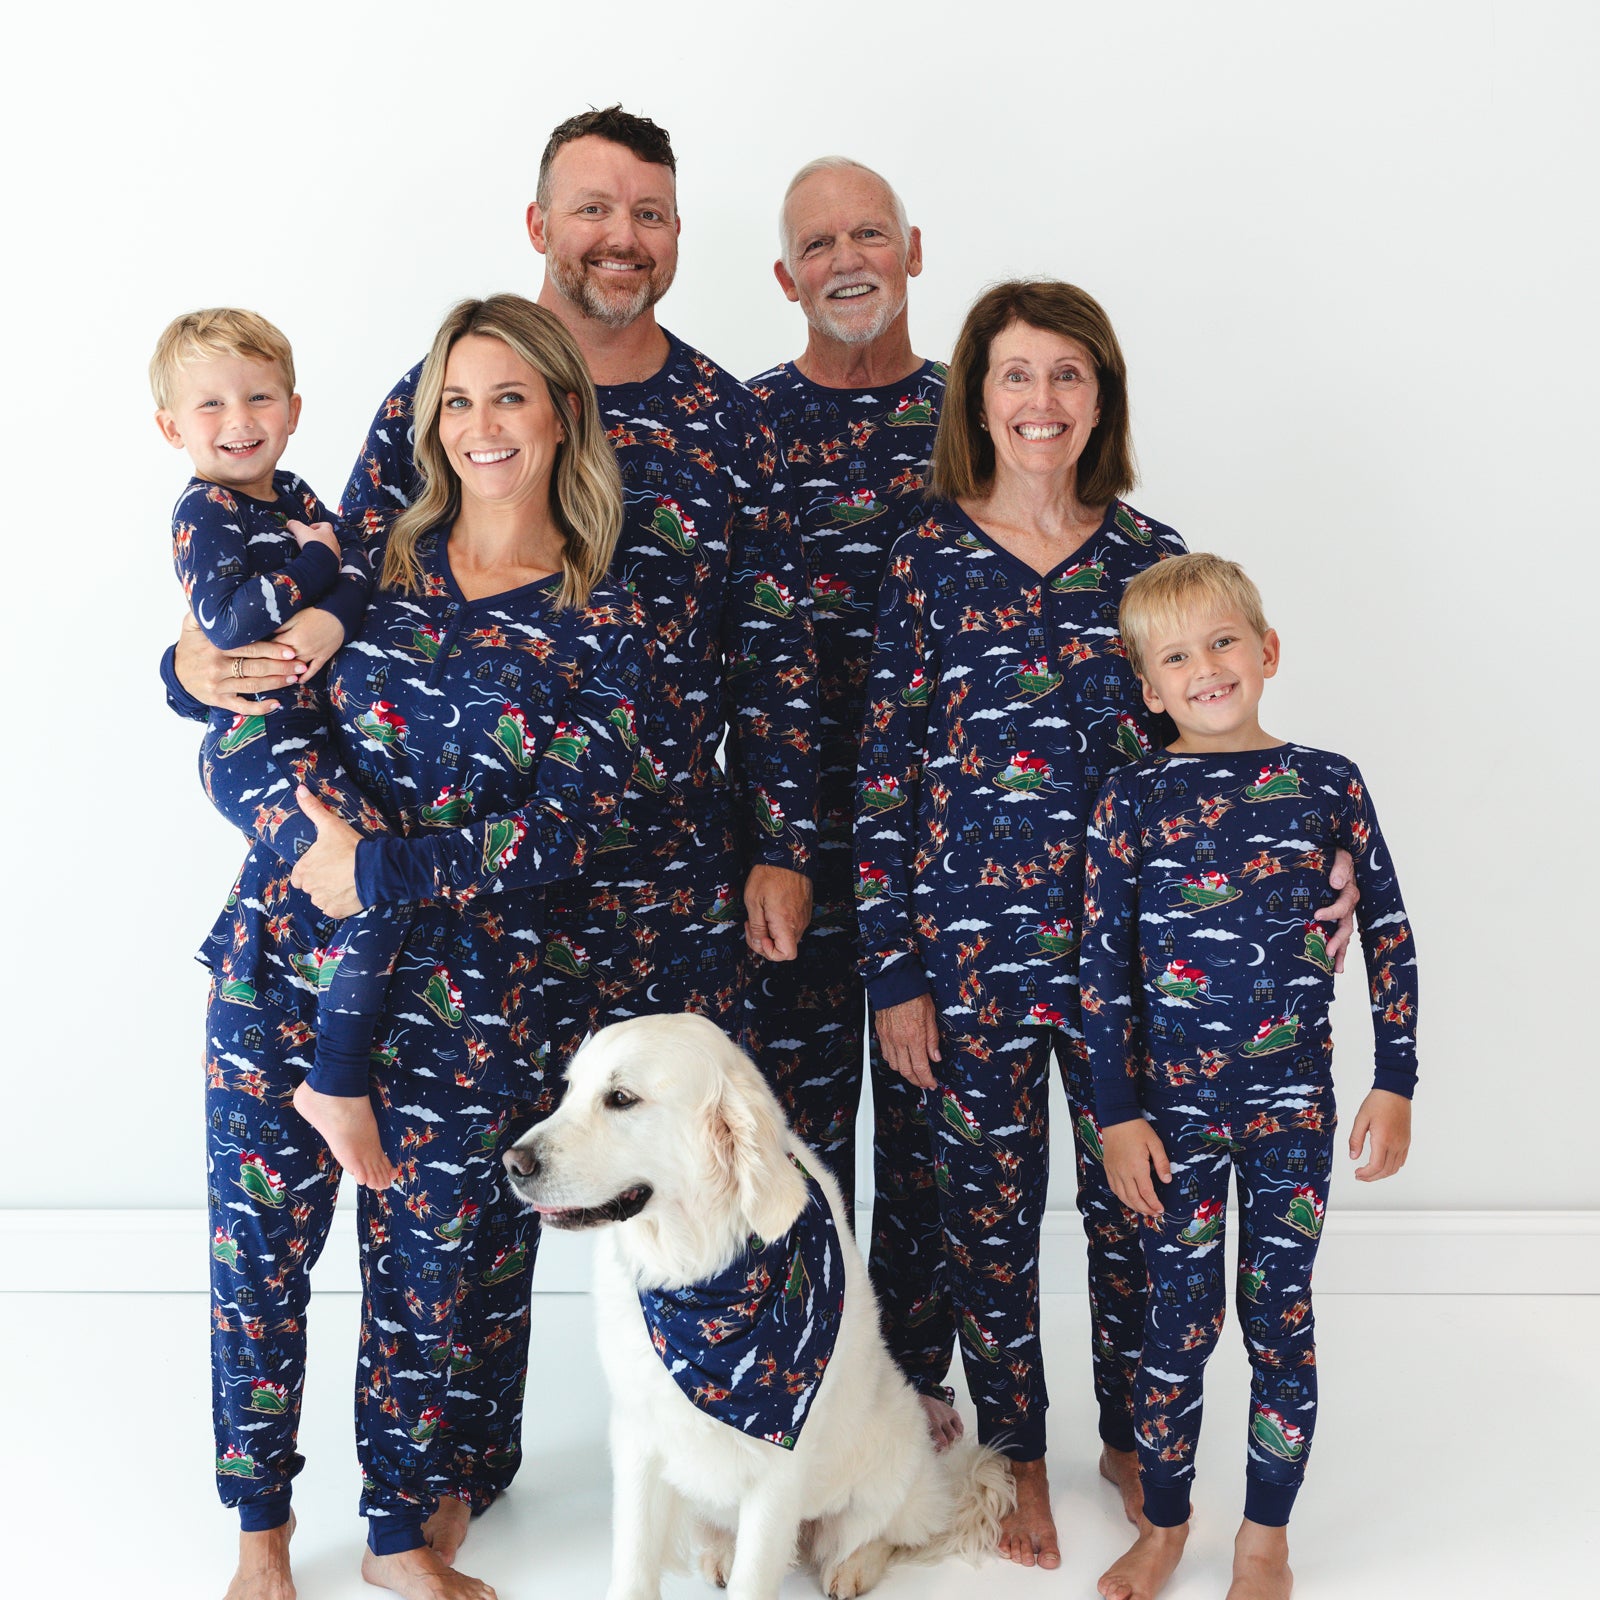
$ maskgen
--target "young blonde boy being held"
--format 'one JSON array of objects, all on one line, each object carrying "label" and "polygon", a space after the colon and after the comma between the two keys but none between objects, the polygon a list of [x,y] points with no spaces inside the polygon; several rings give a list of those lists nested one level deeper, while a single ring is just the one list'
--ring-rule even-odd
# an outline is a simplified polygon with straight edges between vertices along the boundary
[{"label": "young blonde boy being held", "polygon": [[1155,564],[1126,586],[1119,627],[1150,707],[1174,719],[1177,741],[1112,778],[1103,791],[1088,836],[1082,999],[1107,1175],[1116,1195],[1141,1216],[1151,1295],[1135,1395],[1135,1428],[1145,1506],[1138,1541],[1099,1580],[1105,1600],[1151,1600],[1175,1569],[1185,1541],[1205,1363],[1225,1321],[1224,1219],[1230,1175],[1236,1174],[1240,1229],[1238,1302],[1252,1374],[1245,1503],[1228,1600],[1288,1600],[1287,1523],[1309,1454],[1318,1401],[1310,1281],[1332,1173],[1335,1121],[1328,1011],[1335,978],[1320,925],[1313,918],[1336,847],[1354,858],[1376,1037],[1376,1083],[1357,1113],[1347,1144],[1362,1182],[1391,1176],[1406,1160],[1415,1072],[1415,949],[1391,861],[1360,772],[1347,758],[1283,741],[1262,730],[1257,707],[1280,654],[1254,585],[1236,564],[1195,552]]},{"label": "young blonde boy being held", "polygon": [[[149,368],[160,432],[173,447],[188,452],[194,471],[172,514],[172,557],[194,618],[211,643],[224,651],[270,639],[293,648],[307,667],[303,682],[322,669],[365,610],[371,579],[359,539],[342,550],[329,514],[304,480],[276,469],[301,412],[289,342],[274,325],[249,310],[216,308],[180,315],[162,334]],[[368,1059],[388,980],[409,914],[402,906],[363,911],[329,929],[285,914],[285,980],[319,997],[316,1057],[294,1096],[296,1107],[326,1139],[335,1157],[359,1182],[384,1187],[394,1178],[368,1097]],[[315,828],[295,802],[302,781],[345,818],[370,830],[378,821],[339,771],[316,773],[314,759],[293,762],[295,748],[274,746],[267,715],[212,712],[201,747],[201,772],[208,795],[224,817],[292,864],[315,837]],[[226,996],[253,1005],[258,974],[233,973],[225,960],[216,977]]]}]

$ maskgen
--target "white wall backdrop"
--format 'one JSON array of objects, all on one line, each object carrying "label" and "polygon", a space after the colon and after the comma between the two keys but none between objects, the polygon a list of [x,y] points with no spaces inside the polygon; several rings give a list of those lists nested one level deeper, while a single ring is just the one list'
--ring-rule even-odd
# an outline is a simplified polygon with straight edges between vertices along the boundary
[{"label": "white wall backdrop", "polygon": [[[263,310],[294,340],[306,410],[286,463],[335,497],[375,404],[458,296],[539,286],[521,220],[547,130],[573,111],[618,99],[670,128],[681,160],[682,264],[662,320],[742,376],[800,349],[803,324],[771,280],[776,204],[790,171],[819,152],[857,155],[897,180],[926,243],[912,326],[919,352],[946,355],[966,305],[985,282],[1018,272],[1064,275],[1103,299],[1127,347],[1143,481],[1134,502],[1256,574],[1287,652],[1265,719],[1273,731],[1355,754],[1368,776],[1408,894],[1423,962],[1422,1083],[1412,1166],[1378,1191],[1342,1184],[1341,1207],[1554,1208],[1600,1205],[1593,1151],[1600,1110],[1593,1031],[1595,556],[1596,12],[1587,5],[1467,0],[1290,8],[1266,3],[901,7],[381,6],[283,5],[245,13],[188,3],[69,14],[10,35],[15,71],[0,112],[7,170],[5,455],[11,494],[5,797],[5,1113],[0,1126],[0,1208],[200,1205],[202,972],[188,959],[232,878],[242,848],[204,802],[193,773],[197,732],[164,712],[154,665],[181,612],[167,550],[168,511],[186,470],[155,433],[143,372],[156,333],[180,309],[231,301]],[[1370,1076],[1360,976],[1350,973],[1340,1015],[1339,1083],[1348,1116]],[[1054,1201],[1071,1203],[1061,1138]]]}]

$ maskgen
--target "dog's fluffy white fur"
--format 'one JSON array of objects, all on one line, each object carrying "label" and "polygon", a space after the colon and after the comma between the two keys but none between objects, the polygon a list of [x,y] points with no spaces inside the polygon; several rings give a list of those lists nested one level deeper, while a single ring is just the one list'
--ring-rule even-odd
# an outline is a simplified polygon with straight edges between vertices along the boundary
[{"label": "dog's fluffy white fur", "polygon": [[[799,1556],[815,1565],[826,1593],[841,1600],[867,1592],[895,1560],[974,1559],[996,1547],[1001,1520],[1014,1503],[1014,1486],[1005,1460],[968,1439],[936,1454],[920,1403],[881,1342],[877,1306],[838,1189],[822,1165],[787,1129],[779,1105],[752,1062],[708,1020],[687,1014],[643,1018],[608,1027],[586,1042],[569,1067],[567,1093],[557,1112],[518,1143],[505,1160],[515,1191],[556,1227],[609,1226],[598,1244],[595,1283],[601,1355],[612,1393],[611,1442],[614,1478],[613,1572],[608,1600],[657,1600],[663,1569],[680,1563],[695,1533],[701,1570],[737,1600],[775,1600],[785,1572]],[[636,1290],[685,1286],[708,1278],[730,1265],[751,1233],[774,1239],[789,1230],[807,1200],[804,1182],[787,1157],[792,1153],[817,1177],[832,1209],[845,1264],[846,1302],[834,1354],[793,1452],[748,1436],[700,1411],[681,1391],[650,1344]]]}]

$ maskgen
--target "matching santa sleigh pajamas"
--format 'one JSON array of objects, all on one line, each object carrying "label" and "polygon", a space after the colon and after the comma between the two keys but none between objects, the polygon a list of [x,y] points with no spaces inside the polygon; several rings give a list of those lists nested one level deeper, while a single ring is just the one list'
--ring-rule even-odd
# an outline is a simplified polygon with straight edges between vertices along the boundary
[{"label": "matching santa sleigh pajamas", "polygon": [[[742,936],[744,878],[753,865],[768,864],[810,874],[815,833],[815,665],[799,542],[786,517],[770,515],[768,501],[777,465],[772,437],[747,392],[723,370],[671,334],[664,368],[642,383],[599,386],[598,404],[624,480],[625,522],[611,569],[612,582],[642,601],[650,621],[650,683],[639,704],[648,728],[634,759],[627,806],[603,839],[582,879],[550,897],[547,1004],[555,1047],[564,1058],[593,1027],[649,1012],[697,1011],[741,1038],[748,957]],[[344,495],[344,513],[406,505],[417,488],[409,418],[420,366],[404,376],[382,405]],[[726,734],[726,774],[715,761]]]},{"label": "matching santa sleigh pajamas", "polygon": [[[309,687],[228,760],[237,783],[258,751],[260,779],[290,758],[311,788],[335,767],[350,775],[383,825],[357,848],[357,891],[367,907],[412,906],[370,1065],[380,1133],[401,1174],[391,1190],[359,1190],[364,1301],[357,1395],[358,1443],[370,1544],[380,1552],[414,1547],[438,1495],[455,1495],[481,1510],[517,1467],[536,1221],[506,1194],[499,1153],[559,1099],[541,1000],[546,888],[586,870],[614,825],[639,745],[632,715],[648,673],[643,615],[630,595],[601,586],[583,608],[556,609],[557,577],[484,599],[466,600],[451,575],[445,531],[420,540],[421,592],[378,591],[357,633],[329,666],[325,690]],[[308,1275],[330,1224],[339,1173],[321,1140],[294,1112],[289,1097],[309,1066],[322,979],[337,926],[288,885],[288,862],[258,842],[202,956],[214,975],[206,1034],[218,1487],[249,1529],[277,1526],[287,1517],[303,1368]]]},{"label": "matching santa sleigh pajamas", "polygon": [[1145,1514],[1157,1526],[1185,1522],[1202,1409],[1203,1368],[1225,1320],[1224,1217],[1230,1173],[1237,1182],[1240,1233],[1237,1305],[1252,1371],[1245,1516],[1266,1526],[1287,1523],[1312,1442],[1318,1398],[1310,1281],[1327,1200],[1336,1127],[1328,1008],[1335,987],[1323,927],[1311,914],[1324,900],[1333,852],[1342,846],[1354,859],[1376,1040],[1376,1087],[1410,1098],[1415,1081],[1416,955],[1399,888],[1363,779],[1353,762],[1323,751],[1290,745],[1209,756],[1161,753],[1110,778],[1089,833],[1081,998],[1101,1127],[1145,1116],[1164,1143],[1173,1182],[1156,1186],[1164,1215],[1142,1228],[1149,1296],[1133,1405]]},{"label": "matching santa sleigh pajamas", "polygon": [[926,1140],[922,1182],[885,1207],[897,1262],[938,1262],[932,1273],[877,1279],[891,1351],[925,1392],[941,1380],[957,1328],[982,1439],[1021,1461],[1042,1456],[1047,1401],[1038,1336],[1038,1243],[1048,1175],[1047,1097],[1050,1054],[1060,1060],[1073,1113],[1080,1211],[1088,1240],[1095,1383],[1102,1437],[1115,1448],[1132,1449],[1131,1382],[1145,1310],[1136,1223],[1104,1182],[1079,1018],[1077,952],[1082,930],[1084,828],[1106,774],[1147,752],[1147,714],[1116,629],[1122,587],[1141,568],[1184,547],[1177,534],[1118,501],[1069,561],[1041,575],[992,541],[959,509],[941,502],[894,546],[880,595],[859,762],[854,840],[863,974],[875,1010],[932,993],[944,1056],[916,1110]]},{"label": "matching santa sleigh pajamas", "polygon": [[[907,1122],[912,1099],[903,1079],[885,1069],[866,1023],[865,992],[857,967],[852,834],[855,779],[878,592],[891,543],[917,515],[944,388],[944,365],[928,361],[900,383],[874,388],[836,389],[814,384],[788,362],[750,380],[749,386],[777,443],[781,482],[773,499],[787,508],[803,547],[817,654],[819,777],[813,916],[795,963],[767,965],[752,990],[747,1044],[783,1103],[790,1125],[825,1161],[853,1207],[856,1175],[856,1121],[868,1047],[872,1054],[876,1190],[889,1204],[925,1167],[925,1138]],[[874,1225],[872,1273],[881,1276],[880,1229]]]}]

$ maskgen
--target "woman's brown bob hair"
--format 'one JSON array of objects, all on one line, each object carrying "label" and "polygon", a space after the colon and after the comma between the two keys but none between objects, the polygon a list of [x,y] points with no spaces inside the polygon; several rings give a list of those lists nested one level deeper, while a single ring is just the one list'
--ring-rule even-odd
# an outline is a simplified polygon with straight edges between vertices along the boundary
[{"label": "woman's brown bob hair", "polygon": [[583,605],[610,565],[623,520],[622,484],[614,452],[602,430],[594,387],[577,344],[555,316],[521,296],[499,295],[483,300],[464,300],[453,308],[438,331],[421,373],[413,405],[415,463],[422,480],[417,496],[391,527],[382,570],[381,584],[415,594],[422,578],[415,547],[422,534],[454,520],[460,505],[460,482],[439,440],[439,418],[449,352],[459,340],[472,334],[499,339],[541,376],[566,434],[557,449],[551,481],[551,512],[564,537],[563,578],[555,600],[560,607]]},{"label": "woman's brown bob hair", "polygon": [[1129,492],[1136,480],[1128,412],[1125,359],[1104,308],[1083,290],[1055,279],[1005,281],[986,290],[970,309],[949,364],[945,399],[931,458],[928,494],[954,501],[987,492],[996,470],[993,440],[981,425],[984,387],[993,340],[1014,322],[1071,338],[1091,353],[1099,390],[1100,418],[1077,463],[1076,495],[1085,506],[1103,506]]}]

